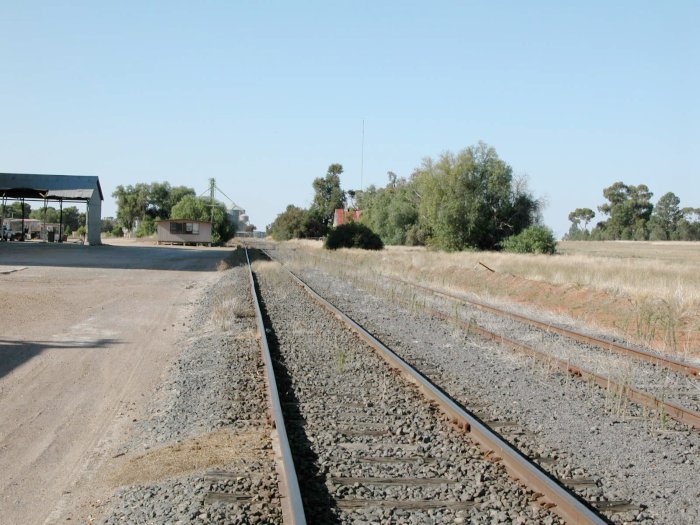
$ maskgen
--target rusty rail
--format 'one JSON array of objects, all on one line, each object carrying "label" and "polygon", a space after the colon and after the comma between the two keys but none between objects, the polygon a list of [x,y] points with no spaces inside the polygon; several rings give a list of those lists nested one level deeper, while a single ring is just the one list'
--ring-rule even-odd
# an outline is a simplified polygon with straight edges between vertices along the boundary
[{"label": "rusty rail", "polygon": [[[637,404],[663,412],[673,419],[700,430],[700,413],[690,410],[671,402],[661,400],[647,393],[630,386],[618,383],[608,377],[597,374],[571,364],[563,359],[554,357],[550,354],[536,350],[524,344],[461,320],[457,320],[469,331],[476,333],[482,337],[489,339],[518,352],[544,362],[556,365],[558,369],[575,376],[594,383],[604,389],[613,389]],[[446,313],[431,311],[435,315],[448,317]]]},{"label": "rusty rail", "polygon": [[[556,333],[577,341],[617,353],[630,356],[642,361],[648,362],[696,378],[700,377],[700,366],[667,356],[658,354],[624,344],[609,341],[554,324],[542,322],[532,318],[503,310],[472,299],[468,299],[460,295],[385,274],[378,274],[387,279],[423,290],[436,295],[459,301],[484,311],[530,325],[552,333]],[[480,262],[478,263],[492,272],[495,271]],[[336,262],[334,264],[351,267],[347,264]]]},{"label": "rusty rail", "polygon": [[449,397],[439,388],[399,356],[345,314],[327,301],[301,279],[287,268],[282,266],[297,284],[305,290],[321,305],[349,327],[407,380],[416,385],[427,398],[435,402],[451,420],[470,435],[485,451],[491,460],[500,462],[515,480],[519,480],[529,488],[539,495],[538,501],[565,520],[570,524],[605,524],[610,523],[587,503],[568,490],[504,439],[485,425],[479,419]]},{"label": "rusty rail", "polygon": [[277,457],[277,468],[280,481],[281,504],[284,524],[295,525],[305,525],[306,521],[303,503],[286,430],[271,357],[262,316],[247,248],[245,248],[246,259],[248,264],[250,288],[253,301],[259,334],[260,346],[263,359],[271,414],[275,433],[273,440]]},{"label": "rusty rail", "polygon": [[387,279],[420,289],[436,295],[459,301],[481,310],[533,326],[549,332],[556,333],[577,341],[599,347],[612,352],[626,355],[694,377],[700,377],[700,367],[669,357],[652,353],[645,350],[609,341],[556,325],[543,322],[521,315],[513,313],[473,300],[465,298],[456,294],[434,288],[389,275],[382,275]]},{"label": "rusty rail", "polygon": [[[513,350],[543,362],[554,365],[558,369],[577,377],[596,384],[604,389],[612,389],[638,404],[664,413],[673,419],[696,429],[700,429],[700,413],[694,411],[668,401],[661,400],[647,393],[628,385],[618,383],[607,376],[603,376],[571,364],[567,361],[553,356],[549,353],[537,350],[525,344],[488,330],[477,325],[457,318],[438,310],[431,308],[426,308],[432,315],[445,319],[451,319],[457,322],[469,332],[475,333],[482,337],[496,342]],[[417,284],[407,283],[440,294],[444,293]],[[486,308],[493,310],[497,313],[502,311],[495,308],[483,305]],[[525,320],[529,318],[503,312],[509,316],[520,317]],[[402,281],[401,279],[390,277],[392,279]]]}]

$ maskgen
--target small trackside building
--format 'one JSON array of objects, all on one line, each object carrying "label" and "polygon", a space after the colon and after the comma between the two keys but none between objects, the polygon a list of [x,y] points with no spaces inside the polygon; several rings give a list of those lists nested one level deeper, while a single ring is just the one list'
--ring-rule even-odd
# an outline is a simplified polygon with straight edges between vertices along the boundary
[{"label": "small trackside building", "polygon": [[169,219],[157,221],[157,244],[207,245],[211,247],[212,241],[212,223],[208,221],[196,221],[184,219]]}]

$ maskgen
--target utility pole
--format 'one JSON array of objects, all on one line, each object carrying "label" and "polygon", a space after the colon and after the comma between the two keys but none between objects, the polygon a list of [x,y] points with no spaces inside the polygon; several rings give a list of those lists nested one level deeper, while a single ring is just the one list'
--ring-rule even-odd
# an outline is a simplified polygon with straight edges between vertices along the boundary
[{"label": "utility pole", "polygon": [[214,205],[216,186],[215,180],[214,178],[210,178],[209,180],[210,184],[210,204],[211,222],[213,225],[214,219]]}]

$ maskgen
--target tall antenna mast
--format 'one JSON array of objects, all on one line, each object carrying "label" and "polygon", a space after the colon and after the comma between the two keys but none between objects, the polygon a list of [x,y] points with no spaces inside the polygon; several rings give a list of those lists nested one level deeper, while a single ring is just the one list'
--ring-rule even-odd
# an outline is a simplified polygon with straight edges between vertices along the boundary
[{"label": "tall antenna mast", "polygon": [[364,146],[365,126],[365,122],[363,118],[362,123],[362,138],[361,159],[361,185],[360,189],[362,192],[363,188],[363,177],[364,155]]}]

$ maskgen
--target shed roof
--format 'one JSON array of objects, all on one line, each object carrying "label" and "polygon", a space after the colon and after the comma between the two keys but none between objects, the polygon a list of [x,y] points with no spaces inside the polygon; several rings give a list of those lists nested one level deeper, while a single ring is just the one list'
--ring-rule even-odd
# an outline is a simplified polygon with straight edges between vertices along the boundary
[{"label": "shed roof", "polygon": [[99,193],[100,200],[104,200],[98,176],[56,175],[0,173],[0,195],[12,198],[33,198],[42,199],[47,198],[58,199],[89,200],[97,189]]},{"label": "shed roof", "polygon": [[202,220],[184,219],[163,219],[159,220],[153,221],[157,223],[172,222],[181,222],[202,223],[211,224],[211,221]]}]

